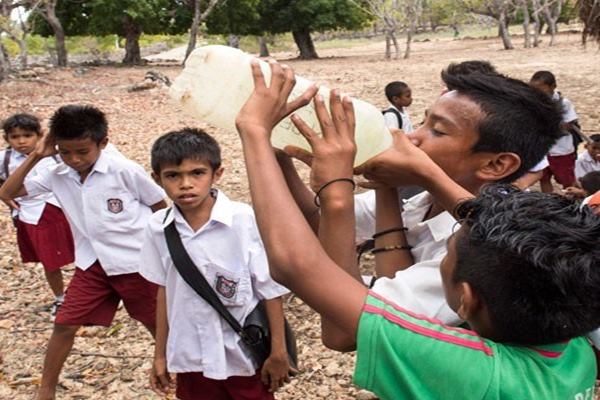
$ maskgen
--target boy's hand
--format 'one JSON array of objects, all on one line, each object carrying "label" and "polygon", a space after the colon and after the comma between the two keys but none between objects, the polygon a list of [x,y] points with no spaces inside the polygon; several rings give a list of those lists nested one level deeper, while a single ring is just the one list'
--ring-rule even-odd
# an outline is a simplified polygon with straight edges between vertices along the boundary
[{"label": "boy's hand", "polygon": [[321,127],[322,137],[318,136],[298,115],[292,115],[292,121],[301,134],[305,137],[312,149],[312,155],[298,148],[288,145],[285,150],[287,154],[291,155],[305,162],[311,166],[310,187],[316,192],[327,183],[333,180],[341,178],[351,178],[354,159],[356,154],[356,145],[354,140],[355,122],[354,108],[350,97],[344,97],[343,101],[338,90],[332,90],[330,94],[330,104],[331,116],[327,109],[322,96],[317,95],[314,100],[315,110]]},{"label": "boy's hand", "polygon": [[293,70],[289,67],[281,65],[275,62],[270,62],[271,74],[271,79],[269,87],[267,87],[258,60],[252,60],[251,65],[255,89],[238,114],[236,121],[236,127],[242,138],[254,135],[263,135],[268,138],[273,128],[283,119],[294,111],[308,104],[317,92],[317,87],[313,85],[295,100],[288,102],[288,98],[296,83]]},{"label": "boy's hand", "polygon": [[152,369],[150,371],[150,384],[153,391],[160,395],[167,395],[171,389],[175,386],[173,377],[171,375],[167,370],[167,363],[165,358],[155,358]]},{"label": "boy's hand", "polygon": [[565,197],[573,199],[578,198],[585,198],[587,194],[587,193],[584,189],[571,186],[572,187],[567,187],[564,191],[564,193]]},{"label": "boy's hand", "polygon": [[408,135],[399,130],[392,129],[393,143],[391,147],[370,159],[355,169],[353,173],[362,175],[371,182],[362,183],[361,186],[371,188],[381,188],[383,185],[391,187],[395,187],[411,185],[418,185],[426,187],[427,177],[431,175],[431,171],[439,168],[427,154],[412,143]]},{"label": "boy's hand", "polygon": [[35,155],[42,158],[54,155],[58,153],[54,136],[50,135],[50,133],[46,133],[42,139],[38,142],[34,151]]},{"label": "boy's hand", "polygon": [[289,382],[289,376],[298,372],[290,367],[287,354],[276,354],[272,353],[265,361],[261,370],[261,379],[264,385],[269,386],[269,392],[274,392],[286,383]]}]

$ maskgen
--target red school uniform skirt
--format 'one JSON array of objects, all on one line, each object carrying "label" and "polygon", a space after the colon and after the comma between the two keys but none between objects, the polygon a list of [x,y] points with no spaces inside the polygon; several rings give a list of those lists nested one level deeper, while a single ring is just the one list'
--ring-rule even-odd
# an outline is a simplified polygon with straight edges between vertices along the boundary
[{"label": "red school uniform skirt", "polygon": [[60,208],[46,202],[43,212],[37,225],[30,224],[17,220],[16,224],[17,228],[17,241],[23,263],[34,262],[40,262],[46,271],[53,272],[74,261],[74,244],[71,231],[65,216]]}]

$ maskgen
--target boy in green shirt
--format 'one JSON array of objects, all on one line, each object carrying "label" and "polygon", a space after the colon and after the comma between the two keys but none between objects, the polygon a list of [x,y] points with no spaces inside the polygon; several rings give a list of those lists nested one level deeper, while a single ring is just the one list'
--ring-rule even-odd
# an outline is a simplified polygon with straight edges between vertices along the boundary
[{"label": "boy in green shirt", "polygon": [[[268,87],[256,62],[252,67],[256,89],[236,119],[242,141],[256,216],[270,263],[272,278],[288,287],[321,315],[323,335],[327,332],[329,347],[340,350],[359,349],[354,382],[386,399],[441,398],[496,399],[592,399],[596,368],[590,345],[581,336],[600,326],[600,270],[597,264],[600,252],[594,244],[600,232],[600,220],[564,199],[536,193],[521,193],[508,186],[491,186],[477,198],[451,180],[441,167],[403,134],[395,132],[393,147],[359,169],[366,175],[392,186],[421,183],[445,208],[454,212],[464,225],[453,235],[440,271],[448,305],[472,327],[472,331],[449,327],[419,316],[369,292],[360,280],[353,253],[354,239],[352,163],[356,149],[353,138],[355,124],[352,102],[335,91],[331,92],[330,113],[314,87],[289,104],[287,100],[295,84],[292,70],[273,63],[271,83]],[[324,136],[320,137],[297,117],[291,118],[313,149],[311,184],[321,203],[319,238],[315,236],[289,192],[269,142],[271,129],[283,118],[314,98]],[[470,92],[452,91],[439,98],[446,119],[438,124],[461,130],[462,108],[455,105],[462,101],[477,110],[477,119],[492,111],[479,107],[477,92],[490,84],[500,84],[516,108],[539,99],[521,83],[501,77],[478,76],[464,80],[474,89]],[[479,134],[477,121],[467,121],[474,134]],[[390,246],[399,251],[402,246]]]}]

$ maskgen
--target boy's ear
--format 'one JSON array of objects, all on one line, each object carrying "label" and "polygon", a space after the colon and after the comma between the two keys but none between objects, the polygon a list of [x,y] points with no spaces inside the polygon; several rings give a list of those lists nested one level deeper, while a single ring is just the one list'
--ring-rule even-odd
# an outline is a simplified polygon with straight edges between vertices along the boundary
[{"label": "boy's ear", "polygon": [[224,167],[222,166],[221,166],[213,172],[213,184],[218,182],[222,176],[224,171]]},{"label": "boy's ear", "polygon": [[459,307],[456,312],[459,317],[463,320],[469,320],[473,316],[478,313],[481,306],[481,302],[479,298],[473,290],[470,284],[466,282],[461,282],[459,289],[461,293],[460,298],[460,303]]},{"label": "boy's ear", "polygon": [[107,145],[109,140],[108,137],[106,137],[102,139],[99,143],[100,150],[101,149],[105,149],[105,148]]},{"label": "boy's ear", "polygon": [[476,175],[480,180],[491,182],[498,181],[516,172],[521,167],[521,158],[515,153],[508,152],[506,153],[489,153],[490,157],[485,157],[483,165],[477,170]]},{"label": "boy's ear", "polygon": [[162,187],[161,178],[160,180],[160,175],[155,173],[156,172],[151,172],[151,176],[156,183],[160,186]]}]

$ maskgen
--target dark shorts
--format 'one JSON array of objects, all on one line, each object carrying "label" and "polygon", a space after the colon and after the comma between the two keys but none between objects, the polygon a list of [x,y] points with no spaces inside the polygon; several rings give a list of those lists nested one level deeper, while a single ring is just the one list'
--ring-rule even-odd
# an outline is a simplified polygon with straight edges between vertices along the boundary
[{"label": "dark shorts", "polygon": [[547,155],[549,166],[544,169],[542,180],[548,180],[554,175],[555,180],[565,188],[572,186],[575,182],[575,169],[576,153],[566,154],[568,155],[556,156]]},{"label": "dark shorts", "polygon": [[69,225],[61,209],[47,202],[37,225],[30,224],[17,220],[16,224],[17,228],[17,242],[23,263],[36,262],[40,262],[46,271],[53,272],[74,261],[74,243]]},{"label": "dark shorts", "polygon": [[237,376],[230,377],[225,380],[215,380],[204,377],[202,373],[198,372],[190,373],[178,373],[176,395],[178,399],[185,400],[274,400],[274,395],[268,391],[268,387],[262,383],[259,371],[256,375],[247,377]]},{"label": "dark shorts", "polygon": [[64,302],[57,314],[55,323],[62,325],[96,325],[109,326],[114,318],[120,299],[122,300],[129,315],[149,327],[155,327],[156,295],[158,286],[146,280],[137,273],[108,276],[97,260],[93,265],[84,271],[77,267],[73,277],[67,289]]}]

